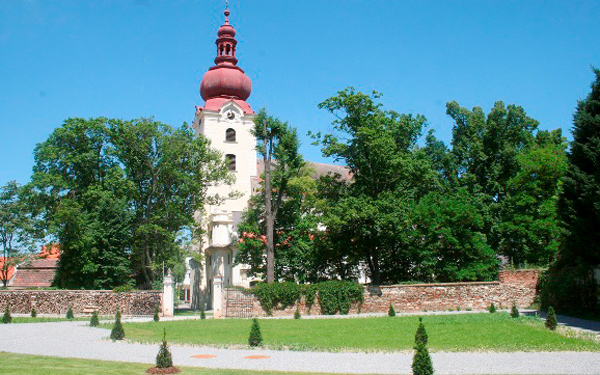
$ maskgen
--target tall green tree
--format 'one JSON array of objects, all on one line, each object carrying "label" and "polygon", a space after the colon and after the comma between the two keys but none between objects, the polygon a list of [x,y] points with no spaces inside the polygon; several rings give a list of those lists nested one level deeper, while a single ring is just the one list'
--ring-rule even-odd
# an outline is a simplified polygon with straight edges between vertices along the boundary
[{"label": "tall green tree", "polygon": [[35,237],[36,232],[35,219],[35,211],[28,203],[28,191],[25,187],[21,186],[15,181],[10,181],[5,185],[0,187],[0,243],[2,246],[2,253],[3,261],[0,270],[0,279],[5,287],[7,286],[9,269],[24,260],[24,255],[33,250],[32,243]]},{"label": "tall green tree", "polygon": [[591,91],[586,98],[578,103],[573,124],[573,140],[568,157],[568,164],[567,173],[563,181],[562,192],[559,201],[559,212],[564,235],[558,259],[558,267],[573,266],[584,264],[594,266],[600,265],[600,116],[600,69],[594,69],[596,78],[591,87]]},{"label": "tall green tree", "polygon": [[308,177],[310,172],[299,151],[299,142],[296,129],[270,115],[263,108],[257,115],[253,132],[257,139],[257,150],[263,158],[264,170],[261,189],[261,193],[252,199],[249,209],[245,211],[243,221],[238,227],[240,234],[239,250],[236,261],[240,263],[251,264],[251,274],[261,273],[267,276],[267,283],[280,279],[304,279],[303,254],[309,251],[310,221],[305,218],[307,197],[314,195],[314,181]]},{"label": "tall green tree", "polygon": [[459,186],[467,188],[469,192],[483,203],[482,212],[484,219],[483,231],[489,244],[499,255],[503,255],[516,265],[528,264],[547,265],[556,253],[557,220],[555,205],[560,180],[565,171],[564,160],[565,143],[559,131],[537,131],[538,122],[527,115],[522,107],[496,102],[487,116],[479,106],[471,110],[461,107],[454,101],[447,104],[447,114],[454,120],[452,146],[453,173]]},{"label": "tall green tree", "polygon": [[206,140],[195,136],[187,124],[177,129],[150,119],[126,121],[102,118],[88,119],[66,119],[62,127],[56,129],[47,140],[36,147],[34,173],[32,180],[40,204],[45,208],[44,215],[47,232],[60,242],[62,252],[56,279],[56,284],[63,287],[106,288],[136,282],[143,287],[150,287],[162,273],[162,265],[171,266],[181,257],[177,242],[180,233],[195,236],[198,230],[193,214],[202,207],[205,196],[205,188],[210,182],[227,180],[226,166],[218,154],[210,149]]},{"label": "tall green tree", "polygon": [[316,133],[315,137],[320,144],[323,155],[344,163],[349,169],[353,178],[344,189],[344,194],[337,194],[337,200],[328,202],[328,207],[323,214],[323,222],[327,229],[330,244],[345,247],[348,261],[361,262],[368,266],[370,277],[373,283],[380,283],[386,279],[382,275],[382,265],[386,264],[385,259],[411,259],[403,253],[407,248],[401,238],[403,232],[407,204],[412,200],[419,199],[436,182],[428,162],[413,152],[416,148],[416,143],[427,120],[422,116],[402,115],[392,111],[384,111],[376,101],[381,95],[375,91],[372,95],[366,95],[350,87],[319,104],[319,108],[326,109],[337,118],[332,122],[334,132],[323,135]]}]

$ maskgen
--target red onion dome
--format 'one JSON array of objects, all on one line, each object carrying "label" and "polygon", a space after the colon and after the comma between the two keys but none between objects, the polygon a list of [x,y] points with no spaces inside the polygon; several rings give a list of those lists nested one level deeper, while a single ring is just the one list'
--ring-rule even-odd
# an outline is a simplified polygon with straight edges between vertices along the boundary
[{"label": "red onion dome", "polygon": [[200,89],[201,97],[205,100],[215,97],[225,96],[226,97],[238,98],[245,101],[250,95],[252,90],[252,84],[250,78],[244,74],[243,70],[235,66],[215,66],[205,73],[201,83]]}]

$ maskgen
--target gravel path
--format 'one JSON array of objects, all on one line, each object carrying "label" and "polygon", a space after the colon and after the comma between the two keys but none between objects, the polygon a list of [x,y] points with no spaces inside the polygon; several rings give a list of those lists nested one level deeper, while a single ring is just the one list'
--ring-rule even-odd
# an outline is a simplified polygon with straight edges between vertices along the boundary
[{"label": "gravel path", "polygon": [[[368,373],[389,374],[411,374],[412,353],[335,353],[261,350],[237,350],[202,347],[171,346],[171,347],[175,365],[215,368],[316,372]],[[8,324],[0,325],[0,351],[27,354],[146,363],[153,364],[158,350],[158,345],[105,341],[110,332],[106,329],[86,327],[87,322],[58,322],[54,323]],[[440,353],[432,353],[432,358],[437,374],[600,374],[600,352],[548,352],[486,353]],[[196,359],[191,357],[200,354],[216,355],[216,358]],[[270,357],[265,359],[247,359],[243,357],[256,355]]]}]

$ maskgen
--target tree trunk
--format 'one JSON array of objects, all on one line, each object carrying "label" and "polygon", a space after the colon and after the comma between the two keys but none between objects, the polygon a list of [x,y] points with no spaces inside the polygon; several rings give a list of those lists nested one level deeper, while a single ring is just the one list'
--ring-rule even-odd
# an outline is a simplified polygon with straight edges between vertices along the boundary
[{"label": "tree trunk", "polygon": [[264,138],[264,145],[265,149],[263,155],[265,179],[265,210],[266,232],[266,256],[267,270],[267,283],[272,283],[275,281],[274,268],[274,243],[273,239],[274,233],[274,218],[272,210],[272,201],[271,178],[271,168],[272,142],[269,141],[270,138],[267,132],[266,120],[263,122]]}]

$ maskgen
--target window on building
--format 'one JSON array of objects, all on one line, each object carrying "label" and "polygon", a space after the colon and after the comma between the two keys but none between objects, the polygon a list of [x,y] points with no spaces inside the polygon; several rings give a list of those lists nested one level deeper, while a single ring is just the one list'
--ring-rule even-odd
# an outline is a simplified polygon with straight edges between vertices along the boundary
[{"label": "window on building", "polygon": [[226,130],[226,141],[229,142],[235,142],[236,140],[236,132],[234,129],[230,128]]},{"label": "window on building", "polygon": [[226,157],[228,161],[228,169],[231,171],[236,171],[236,156],[232,154],[227,154]]}]

